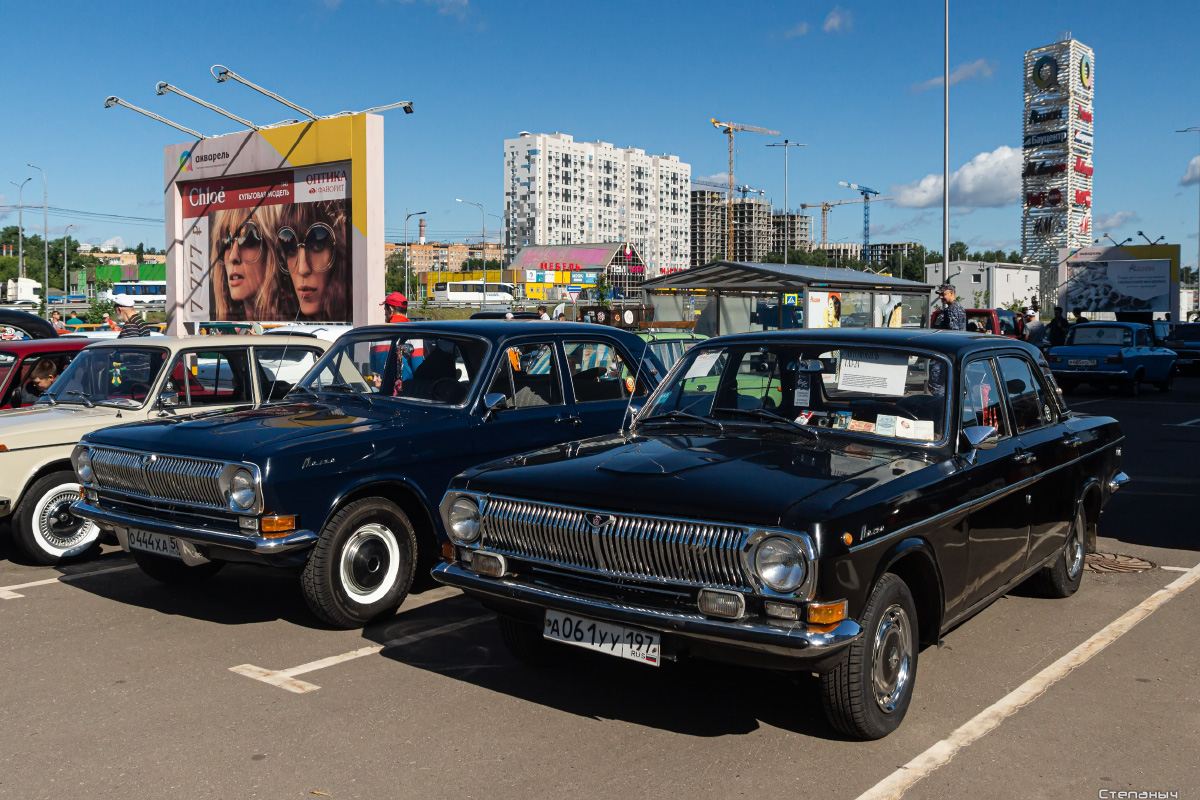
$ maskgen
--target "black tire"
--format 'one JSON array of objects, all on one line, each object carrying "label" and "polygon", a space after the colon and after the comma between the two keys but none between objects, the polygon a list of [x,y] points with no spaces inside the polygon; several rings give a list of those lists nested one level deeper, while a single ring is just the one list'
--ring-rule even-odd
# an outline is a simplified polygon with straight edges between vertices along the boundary
[{"label": "black tire", "polygon": [[1086,520],[1082,511],[1077,511],[1062,552],[1052,563],[1042,568],[1034,578],[1034,585],[1039,593],[1047,597],[1059,599],[1070,597],[1076,592],[1081,584],[1085,560]]},{"label": "black tire", "polygon": [[223,568],[225,562],[210,562],[194,566],[190,566],[177,559],[136,550],[132,550],[132,554],[135,561],[144,574],[161,583],[172,586],[183,586],[194,585],[209,580]]},{"label": "black tire", "polygon": [[339,510],[326,525],[306,563],[302,575],[302,587],[305,598],[314,613],[330,625],[347,629],[358,628],[377,618],[393,614],[410,591],[414,577],[417,549],[415,530],[404,511],[397,504],[382,498],[374,497],[356,501]]},{"label": "black tire", "polygon": [[[852,737],[870,740],[883,738],[895,730],[902,722],[910,703],[917,671],[919,632],[915,603],[905,581],[888,572],[877,583],[868,600],[862,614],[863,634],[844,651],[839,664],[821,675],[822,706],[827,719],[837,730]],[[876,687],[876,678],[882,686]]]},{"label": "black tire", "polygon": [[1169,392],[1172,390],[1175,376],[1175,370],[1173,366],[1164,380],[1155,384],[1160,392]]},{"label": "black tire", "polygon": [[1137,374],[1126,386],[1125,388],[1127,396],[1136,397],[1140,396],[1141,390],[1141,375]]},{"label": "black tire", "polygon": [[24,555],[37,564],[49,566],[57,564],[66,559],[86,554],[97,547],[101,529],[95,523],[75,516],[70,512],[70,505],[79,499],[80,488],[74,473],[69,470],[63,470],[41,477],[28,489],[16,510],[12,527],[14,541]]},{"label": "black tire", "polygon": [[547,640],[543,637],[541,628],[528,622],[501,615],[497,619],[502,640],[506,648],[512,656],[525,665],[537,668],[544,668],[554,666],[562,662],[565,656],[565,646]]}]

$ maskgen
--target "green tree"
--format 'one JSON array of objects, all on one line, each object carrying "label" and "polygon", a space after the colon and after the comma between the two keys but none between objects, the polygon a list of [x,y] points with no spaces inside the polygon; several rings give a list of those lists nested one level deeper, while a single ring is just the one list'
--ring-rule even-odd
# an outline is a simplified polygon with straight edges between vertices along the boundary
[{"label": "green tree", "polygon": [[611,306],[612,289],[612,285],[606,272],[601,272],[598,276],[595,288],[596,302],[601,306],[606,307]]},{"label": "green tree", "polygon": [[142,265],[146,251],[143,243],[139,242],[134,251],[137,257],[137,263]]},{"label": "green tree", "polygon": [[955,241],[950,244],[949,251],[949,260],[953,261],[958,260],[967,260],[968,252],[966,244],[960,241]]}]

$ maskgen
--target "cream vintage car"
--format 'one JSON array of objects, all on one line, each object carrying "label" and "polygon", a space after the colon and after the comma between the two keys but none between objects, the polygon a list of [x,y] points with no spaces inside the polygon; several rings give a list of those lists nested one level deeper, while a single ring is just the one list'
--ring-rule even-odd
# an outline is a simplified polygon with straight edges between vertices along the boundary
[{"label": "cream vintage car", "polygon": [[283,397],[327,348],[328,343],[308,336],[246,336],[118,338],[83,348],[36,405],[0,413],[0,521],[10,520],[14,540],[23,553],[38,564],[49,565],[85,552],[99,541],[101,531],[95,523],[73,516],[69,505],[78,499],[79,487],[69,459],[73,447],[83,435],[105,427],[156,418],[179,417],[269,402]]}]

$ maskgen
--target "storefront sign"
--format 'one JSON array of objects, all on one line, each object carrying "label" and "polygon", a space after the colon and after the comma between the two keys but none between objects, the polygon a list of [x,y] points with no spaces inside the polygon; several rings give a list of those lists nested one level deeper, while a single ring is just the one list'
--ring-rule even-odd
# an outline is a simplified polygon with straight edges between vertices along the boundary
[{"label": "storefront sign", "polygon": [[1068,140],[1068,134],[1066,129],[1042,133],[1029,134],[1025,135],[1023,143],[1024,150],[1043,146],[1066,143]]},{"label": "storefront sign", "polygon": [[1030,177],[1051,175],[1065,172],[1067,168],[1066,162],[1029,161],[1026,164],[1023,171],[1022,177]]},{"label": "storefront sign", "polygon": [[1093,122],[1093,113],[1091,108],[1081,105],[1077,106],[1078,113],[1078,117],[1082,122]]},{"label": "storefront sign", "polygon": [[1085,89],[1091,89],[1093,81],[1092,68],[1092,64],[1090,56],[1084,54],[1081,58],[1079,66],[1079,73],[1080,81]]},{"label": "storefront sign", "polygon": [[1091,199],[1092,192],[1089,190],[1075,190],[1075,203],[1078,205],[1082,205],[1086,207],[1091,207],[1092,202]]},{"label": "storefront sign", "polygon": [[1078,144],[1084,145],[1088,147],[1093,147],[1093,135],[1082,131],[1077,131],[1074,137],[1074,141]]},{"label": "storefront sign", "polygon": [[1074,165],[1074,171],[1083,175],[1092,176],[1094,172],[1094,167],[1088,164],[1082,156],[1077,156]]},{"label": "storefront sign", "polygon": [[1058,87],[1058,63],[1054,56],[1046,54],[1039,58],[1035,63],[1032,72],[1032,80],[1039,89],[1050,89]]},{"label": "storefront sign", "polygon": [[1027,193],[1026,200],[1027,205],[1032,207],[1043,206],[1056,206],[1062,203],[1062,195],[1060,190],[1056,188],[1048,191]]},{"label": "storefront sign", "polygon": [[1038,124],[1050,121],[1061,120],[1064,114],[1064,108],[1059,108],[1040,111],[1031,109],[1029,121],[1032,124]]},{"label": "storefront sign", "polygon": [[1035,234],[1045,236],[1051,235],[1062,227],[1062,220],[1056,216],[1050,217],[1041,217],[1034,220],[1034,230]]}]

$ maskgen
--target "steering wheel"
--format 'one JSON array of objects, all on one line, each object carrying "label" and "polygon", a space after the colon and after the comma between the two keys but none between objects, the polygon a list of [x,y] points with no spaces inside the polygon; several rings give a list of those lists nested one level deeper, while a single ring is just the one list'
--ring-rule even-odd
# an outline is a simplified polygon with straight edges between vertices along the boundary
[{"label": "steering wheel", "polygon": [[125,387],[132,399],[139,400],[145,399],[150,392],[150,388],[149,384],[142,382],[134,382],[129,384]]},{"label": "steering wheel", "polygon": [[582,371],[575,376],[575,381],[599,381],[608,371],[607,367],[601,366]]},{"label": "steering wheel", "polygon": [[431,399],[441,402],[449,402],[454,399],[458,392],[459,383],[456,379],[450,378],[439,378],[433,384],[430,393]]}]

